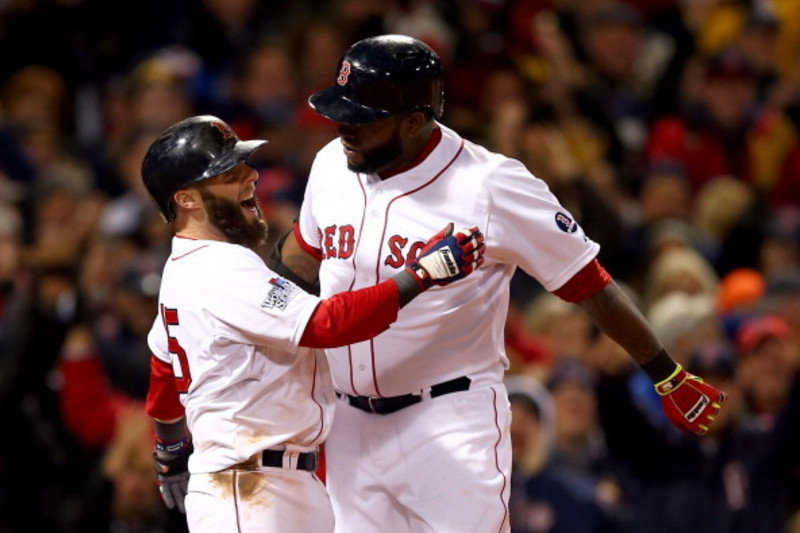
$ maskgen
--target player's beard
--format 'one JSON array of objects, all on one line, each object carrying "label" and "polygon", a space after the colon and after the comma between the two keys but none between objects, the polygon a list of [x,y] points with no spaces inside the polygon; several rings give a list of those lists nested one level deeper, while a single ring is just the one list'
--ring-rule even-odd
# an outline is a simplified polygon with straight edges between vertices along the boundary
[{"label": "player's beard", "polygon": [[398,159],[402,154],[402,147],[399,124],[393,132],[392,136],[384,143],[371,149],[371,150],[362,152],[363,160],[359,163],[355,163],[349,159],[347,161],[349,171],[366,174],[375,173],[382,170],[388,165]]},{"label": "player's beard", "polygon": [[238,203],[217,196],[199,187],[200,193],[203,199],[208,217],[212,225],[225,235],[229,242],[253,249],[260,245],[265,243],[268,235],[268,225],[264,217],[256,198],[255,207],[257,216],[256,220],[249,220],[242,212],[242,206]]}]

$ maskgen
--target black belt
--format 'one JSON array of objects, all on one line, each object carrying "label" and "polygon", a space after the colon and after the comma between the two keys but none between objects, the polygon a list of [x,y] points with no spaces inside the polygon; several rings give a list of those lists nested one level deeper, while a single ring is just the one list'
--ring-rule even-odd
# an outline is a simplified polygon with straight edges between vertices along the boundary
[{"label": "black belt", "polygon": [[[346,398],[350,405],[366,412],[378,414],[389,414],[414,404],[421,402],[424,397],[420,394],[406,394],[392,397],[362,396],[355,396],[337,392],[337,396]],[[432,398],[455,392],[464,391],[469,389],[471,381],[468,377],[464,376],[452,380],[434,385],[431,388],[430,395]]]},{"label": "black belt", "polygon": [[[318,451],[311,452],[302,452],[297,455],[296,469],[313,472],[317,469],[318,463]],[[262,457],[261,461],[263,466],[270,467],[284,467],[283,457],[287,452],[283,450],[266,450],[262,452]]]}]

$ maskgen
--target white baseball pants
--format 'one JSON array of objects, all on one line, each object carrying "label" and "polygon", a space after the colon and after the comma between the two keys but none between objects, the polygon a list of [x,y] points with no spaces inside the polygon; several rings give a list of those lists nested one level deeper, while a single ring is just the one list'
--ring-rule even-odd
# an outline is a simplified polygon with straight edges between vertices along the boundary
[{"label": "white baseball pants", "polygon": [[333,503],[337,533],[470,533],[504,533],[509,531],[508,505],[511,464],[510,413],[505,387],[498,385],[448,394],[424,401],[388,415],[367,413],[349,405],[343,399],[337,403],[333,427],[326,444],[326,482]]},{"label": "white baseball pants", "polygon": [[330,501],[325,486],[312,472],[283,468],[265,467],[254,471],[229,470],[207,474],[195,474],[191,476],[185,502],[189,530],[193,533],[329,533],[333,531],[334,520]]}]

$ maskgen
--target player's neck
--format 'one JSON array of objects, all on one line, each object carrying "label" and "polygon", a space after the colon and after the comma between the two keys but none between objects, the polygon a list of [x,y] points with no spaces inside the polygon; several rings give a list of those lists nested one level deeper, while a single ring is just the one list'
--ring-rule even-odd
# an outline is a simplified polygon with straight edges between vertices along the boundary
[{"label": "player's neck", "polygon": [[439,127],[434,124],[432,128],[427,133],[427,135],[419,145],[414,147],[407,163],[402,163],[394,168],[389,170],[378,172],[378,175],[383,181],[391,177],[406,171],[418,165],[427,158],[427,157],[438,144],[442,137],[442,133]]},{"label": "player's neck", "polygon": [[228,242],[228,238],[219,230],[205,220],[201,221],[194,219],[188,219],[178,226],[176,223],[175,233],[175,237],[198,240],[210,240]]}]

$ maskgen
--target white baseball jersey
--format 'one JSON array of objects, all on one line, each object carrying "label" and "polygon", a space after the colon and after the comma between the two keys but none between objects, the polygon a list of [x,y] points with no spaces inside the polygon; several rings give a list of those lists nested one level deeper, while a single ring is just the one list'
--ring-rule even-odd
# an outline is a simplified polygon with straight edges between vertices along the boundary
[{"label": "white baseball jersey", "polygon": [[418,253],[424,242],[452,220],[458,228],[477,226],[484,232],[487,249],[483,267],[462,281],[428,290],[402,309],[393,327],[371,340],[327,351],[336,389],[355,395],[390,396],[416,392],[432,385],[468,374],[474,384],[500,384],[508,361],[505,355],[503,336],[509,300],[509,283],[517,265],[540,282],[547,291],[559,288],[598,255],[599,246],[588,237],[540,179],[533,176],[520,162],[492,152],[466,140],[441,124],[442,139],[420,164],[387,179],[349,172],[340,140],[334,140],[320,151],[312,167],[298,223],[303,241],[322,252],[320,279],[323,297],[345,290],[369,286],[395,275]]},{"label": "white baseball jersey", "polygon": [[219,471],[241,462],[263,450],[284,445],[291,450],[307,451],[324,441],[330,426],[334,396],[327,363],[321,351],[297,347],[307,323],[320,299],[306,293],[268,269],[260,257],[245,247],[218,241],[196,240],[175,237],[172,242],[172,252],[164,267],[159,303],[159,313],[148,337],[149,346],[156,357],[172,365],[195,447],[188,467],[192,474]]}]

